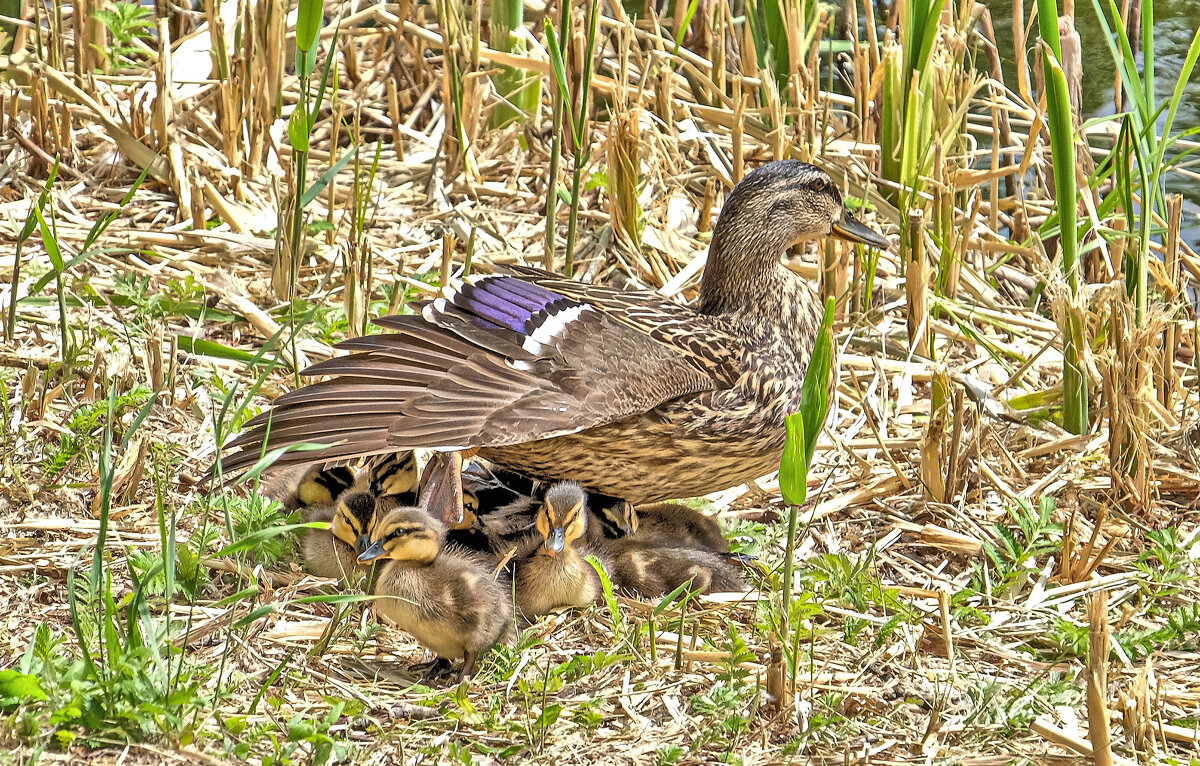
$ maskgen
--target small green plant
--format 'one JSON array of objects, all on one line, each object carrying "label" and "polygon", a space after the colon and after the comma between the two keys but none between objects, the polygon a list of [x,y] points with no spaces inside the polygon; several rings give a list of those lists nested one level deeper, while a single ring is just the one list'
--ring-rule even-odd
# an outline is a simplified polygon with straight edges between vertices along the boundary
[{"label": "small green plant", "polygon": [[[164,554],[160,551],[133,550],[128,553],[128,562],[147,595],[161,596],[166,594],[166,583]],[[178,549],[175,563],[176,581],[184,593],[191,599],[196,599],[200,589],[207,580],[207,569],[201,565],[199,557],[189,546],[183,546]]]},{"label": "small green plant", "polygon": [[[128,306],[134,309],[135,317],[125,323],[126,327],[133,326],[143,335],[148,329],[148,321],[179,317],[186,317],[202,321],[225,322],[242,321],[241,316],[210,307],[204,287],[191,274],[182,279],[170,279],[162,290],[154,291],[151,278],[131,271],[126,273],[116,273],[113,277],[113,289],[109,300],[116,306]],[[101,303],[103,299],[98,297],[90,299],[96,303]]]},{"label": "small green plant", "polygon": [[357,716],[363,713],[363,705],[356,701],[347,701],[326,697],[323,701],[330,706],[325,711],[312,709],[299,712],[286,721],[272,721],[251,725],[248,716],[235,716],[224,720],[224,739],[226,755],[240,759],[248,759],[253,755],[260,755],[262,764],[290,764],[302,762],[322,766],[328,763],[344,762],[350,753],[351,743],[331,735],[331,729],[345,716]]},{"label": "small green plant", "polygon": [[[163,659],[158,651],[167,645],[127,644],[104,675],[92,674],[88,662],[71,656],[63,640],[46,623],[41,623],[16,668],[0,671],[0,709],[18,714],[16,733],[24,741],[49,743],[64,749],[79,741],[92,748],[116,741],[143,740],[168,732],[180,737],[190,737],[188,720],[199,708],[198,677],[186,666],[174,680],[171,698],[163,694],[162,679]],[[114,648],[122,637],[119,627],[106,638]],[[151,635],[152,641],[162,640]]]},{"label": "small green plant", "polygon": [[93,15],[103,23],[112,37],[111,47],[107,50],[93,43],[91,47],[103,58],[104,70],[110,73],[116,73],[139,68],[137,58],[144,53],[143,49],[133,44],[135,40],[150,40],[155,24],[153,9],[133,0],[118,0],[111,5],[111,9],[96,10]]},{"label": "small green plant", "polygon": [[[1042,497],[1036,509],[1023,498],[1007,508],[1009,515],[1018,524],[1015,531],[1004,525],[997,524],[993,527],[1001,547],[995,546],[986,540],[983,544],[984,551],[993,567],[1001,588],[1008,586],[1016,576],[1027,569],[1039,555],[1059,549],[1061,546],[1061,525],[1050,522],[1057,503],[1053,498]],[[1055,532],[1059,533],[1060,539],[1056,540],[1050,536]]]},{"label": "small green plant", "polygon": [[1163,627],[1156,629],[1127,629],[1114,636],[1115,642],[1120,645],[1128,656],[1140,658],[1157,652],[1170,651],[1179,651],[1194,652],[1200,647],[1200,604],[1192,603],[1168,613],[1166,623]]},{"label": "small green plant", "polygon": [[[789,641],[790,616],[797,601],[792,586],[799,507],[807,499],[807,480],[817,440],[826,420],[833,373],[833,330],[835,299],[828,298],[825,305],[823,319],[816,338],[802,385],[800,410],[786,417],[786,440],[781,461],[779,477],[781,493],[788,506],[788,526],[783,573],[780,589],[781,599],[779,612],[782,618],[777,630],[777,638],[783,646],[799,646],[799,630]],[[794,680],[797,672],[798,650],[792,649],[787,675]]]},{"label": "small green plant", "polygon": [[[66,423],[67,433],[60,434],[58,445],[49,452],[42,462],[41,468],[45,476],[55,480],[82,456],[93,454],[102,430],[112,426],[107,421],[109,400],[102,400],[80,406]],[[123,394],[115,395],[112,400],[113,410],[119,417],[134,408],[143,405],[150,399],[152,392],[144,386],[139,386]]]}]

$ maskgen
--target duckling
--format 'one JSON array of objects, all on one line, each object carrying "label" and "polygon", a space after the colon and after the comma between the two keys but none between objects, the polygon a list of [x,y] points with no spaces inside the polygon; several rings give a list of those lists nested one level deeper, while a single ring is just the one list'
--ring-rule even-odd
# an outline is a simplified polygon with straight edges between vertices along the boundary
[{"label": "duckling", "polygon": [[723,554],[729,552],[730,545],[716,519],[700,511],[679,503],[660,503],[636,508],[637,521],[635,540],[654,541],[664,541],[676,547],[696,547]]},{"label": "duckling", "polygon": [[653,543],[628,542],[611,548],[608,552],[608,566],[614,583],[624,590],[646,598],[662,597],[690,580],[690,590],[706,594],[713,592],[745,591],[745,583],[732,562],[725,556],[698,548],[676,547],[661,547]]},{"label": "duckling", "polygon": [[306,570],[320,577],[338,579],[348,583],[371,569],[370,565],[359,564],[358,557],[370,544],[369,530],[375,519],[377,503],[375,497],[369,492],[356,491],[343,493],[332,510],[332,518],[318,519],[330,521],[330,531],[308,529],[302,540],[302,553]]},{"label": "duckling", "polygon": [[284,509],[289,512],[299,510],[304,521],[327,520],[332,517],[332,510],[339,496],[353,486],[355,479],[354,471],[345,466],[332,466],[327,468],[320,465],[313,465],[304,472],[295,487],[285,495],[282,501]]},{"label": "duckling", "polygon": [[495,510],[506,507],[515,502],[527,500],[531,498],[539,498],[546,487],[540,483],[516,473],[489,466],[475,459],[463,469],[462,480],[464,503],[474,502],[477,515],[485,515]]},{"label": "duckling", "polygon": [[397,505],[413,506],[417,503],[418,483],[418,469],[415,452],[410,450],[378,456],[367,465],[367,489],[377,497],[392,496]]},{"label": "duckling", "polygon": [[443,549],[446,526],[421,508],[399,507],[377,519],[370,535],[371,543],[357,558],[362,564],[382,558],[388,559],[376,576],[373,591],[377,597],[376,609],[444,660],[464,659],[459,681],[472,672],[478,655],[494,645],[510,631],[513,621],[513,611],[506,587],[490,577],[486,571],[471,559]]},{"label": "duckling", "polygon": [[525,617],[531,618],[561,607],[583,606],[594,602],[601,596],[601,583],[596,571],[584,557],[591,550],[579,551],[573,546],[574,542],[585,536],[588,522],[587,495],[577,483],[561,482],[548,489],[537,513],[535,523],[537,534],[532,537],[532,543],[517,560],[514,584],[518,608]]},{"label": "duckling", "polygon": [[501,563],[514,548],[524,548],[527,539],[534,530],[534,518],[538,503],[533,494],[538,490],[532,481],[508,472],[494,471],[476,460],[464,468],[462,476],[464,518],[459,524],[450,524],[446,543],[490,556],[495,564]]},{"label": "duckling", "polygon": [[602,546],[610,543],[610,541],[634,536],[638,532],[640,524],[639,514],[633,505],[621,499],[600,495],[589,494],[588,507],[589,520],[586,539],[589,545]]}]

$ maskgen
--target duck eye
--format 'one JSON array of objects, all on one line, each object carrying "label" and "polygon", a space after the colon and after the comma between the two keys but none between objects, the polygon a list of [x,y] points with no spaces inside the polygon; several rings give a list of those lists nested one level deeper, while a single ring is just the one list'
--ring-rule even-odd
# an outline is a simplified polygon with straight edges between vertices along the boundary
[{"label": "duck eye", "polygon": [[815,178],[810,184],[810,188],[814,191],[819,192],[824,190],[826,186],[826,180],[823,178]]}]

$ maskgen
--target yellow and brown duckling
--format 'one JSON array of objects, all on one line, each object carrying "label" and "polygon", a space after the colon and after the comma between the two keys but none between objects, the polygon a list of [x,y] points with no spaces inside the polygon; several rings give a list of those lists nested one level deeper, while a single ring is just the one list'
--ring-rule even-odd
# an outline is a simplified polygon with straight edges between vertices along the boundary
[{"label": "yellow and brown duckling", "polygon": [[639,515],[634,506],[626,501],[616,498],[588,493],[588,512],[589,520],[587,532],[587,541],[589,545],[600,546],[608,544],[612,541],[634,536],[639,530],[640,522]]},{"label": "yellow and brown duckling", "polygon": [[591,551],[578,549],[575,544],[585,536],[588,522],[587,495],[577,483],[563,482],[551,486],[546,492],[535,519],[536,534],[516,563],[514,582],[518,609],[528,619],[559,608],[584,606],[595,602],[602,594],[600,580],[594,568],[585,558]]},{"label": "yellow and brown duckling", "polygon": [[394,504],[411,506],[416,505],[418,493],[419,475],[415,452],[408,450],[374,457],[367,465],[366,474],[366,489],[378,498],[390,497]]},{"label": "yellow and brown duckling", "polygon": [[728,556],[693,547],[662,547],[658,544],[630,541],[622,544],[606,547],[607,565],[614,583],[623,590],[645,598],[661,597],[690,582],[689,590],[705,594],[716,592],[733,592],[744,591],[746,587],[738,567]]},{"label": "yellow and brown duckling", "polygon": [[471,558],[443,549],[446,526],[420,508],[400,507],[389,511],[378,518],[370,535],[371,543],[357,558],[362,563],[386,559],[376,576],[373,591],[376,596],[376,609],[443,660],[464,660],[459,680],[472,673],[478,655],[505,637],[513,622],[513,611],[507,589]]},{"label": "yellow and brown duckling", "polygon": [[473,461],[462,472],[463,501],[463,521],[450,525],[446,542],[490,557],[497,563],[504,562],[514,550],[523,550],[534,529],[534,520],[542,490],[533,481],[509,472],[493,470],[478,461]]},{"label": "yellow and brown duckling", "polygon": [[634,541],[664,542],[677,547],[696,547],[723,554],[729,552],[730,546],[717,520],[701,511],[682,504],[673,502],[654,504],[637,508]]},{"label": "yellow and brown duckling", "polygon": [[329,521],[330,531],[311,529],[304,535],[301,546],[305,569],[312,574],[325,578],[338,579],[349,583],[372,568],[359,562],[358,557],[370,544],[369,532],[375,519],[377,503],[375,496],[368,492],[354,491],[342,493],[332,508],[330,517],[310,520]]},{"label": "yellow and brown duckling", "polygon": [[355,480],[355,472],[346,466],[328,466],[314,465],[305,470],[296,484],[282,499],[283,509],[289,512],[299,510],[304,521],[328,520],[332,515],[332,510],[339,496],[353,487]]}]

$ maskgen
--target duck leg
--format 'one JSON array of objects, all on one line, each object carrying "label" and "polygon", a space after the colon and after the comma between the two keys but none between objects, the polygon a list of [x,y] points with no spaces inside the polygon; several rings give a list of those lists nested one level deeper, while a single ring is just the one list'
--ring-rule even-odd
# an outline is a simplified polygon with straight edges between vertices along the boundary
[{"label": "duck leg", "polygon": [[464,664],[458,678],[459,684],[472,674],[477,658],[477,653],[468,651],[464,656]]},{"label": "duck leg", "polygon": [[475,455],[478,449],[475,448],[463,451],[434,453],[427,465],[422,480],[421,505],[432,515],[453,528],[462,523],[464,515],[463,506],[462,473],[463,463]]}]

